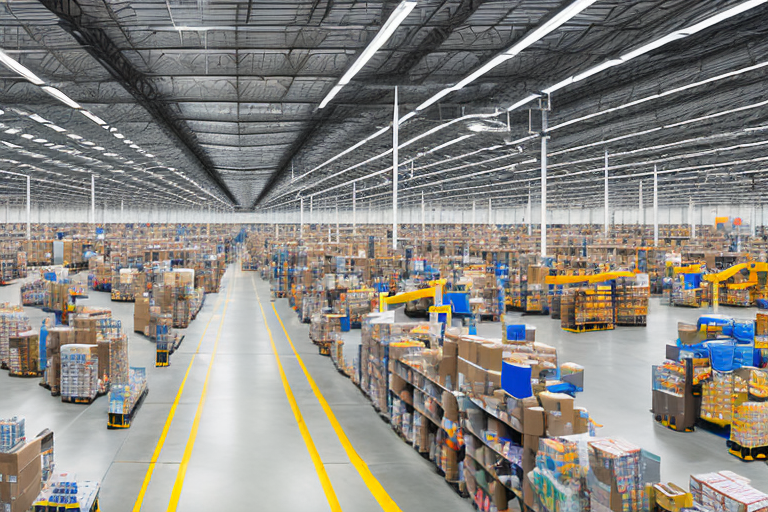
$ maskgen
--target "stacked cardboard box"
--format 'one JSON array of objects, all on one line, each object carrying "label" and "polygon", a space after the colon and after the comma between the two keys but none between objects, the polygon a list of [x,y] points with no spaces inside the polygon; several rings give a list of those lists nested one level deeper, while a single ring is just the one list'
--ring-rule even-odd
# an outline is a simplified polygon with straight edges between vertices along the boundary
[{"label": "stacked cardboard box", "polygon": [[30,509],[42,486],[41,439],[37,438],[18,447],[7,453],[0,452],[0,474],[4,476],[0,484],[0,509],[4,512],[26,512]]}]

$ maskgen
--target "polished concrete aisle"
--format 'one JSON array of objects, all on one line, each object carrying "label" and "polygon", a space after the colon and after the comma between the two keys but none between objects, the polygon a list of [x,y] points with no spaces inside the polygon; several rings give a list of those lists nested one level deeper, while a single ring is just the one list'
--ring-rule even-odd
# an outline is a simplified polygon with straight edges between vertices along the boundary
[{"label": "polished concrete aisle", "polygon": [[[150,392],[129,431],[106,430],[107,400],[101,397],[90,406],[64,404],[37,385],[37,379],[15,379],[0,371],[0,417],[26,415],[29,435],[50,427],[56,435],[56,460],[59,470],[75,472],[81,478],[102,481],[102,508],[105,512],[178,510],[185,511],[238,509],[324,511],[470,511],[470,501],[459,498],[434,471],[434,467],[407,445],[380,419],[362,393],[325,358],[308,339],[308,326],[300,323],[285,299],[270,303],[269,285],[254,273],[243,272],[233,266],[228,269],[220,294],[210,294],[198,318],[184,332],[186,339],[168,368],[154,368],[154,345],[141,335],[130,333],[131,365],[148,367]],[[675,338],[678,320],[693,322],[706,311],[664,307],[654,298],[648,328],[624,328],[596,333],[572,334],[560,330],[559,322],[548,317],[510,313],[511,320],[537,325],[537,340],[558,347],[560,361],[574,361],[586,367],[586,390],[576,398],[603,427],[598,434],[624,438],[662,457],[662,478],[686,486],[690,473],[728,469],[751,478],[756,487],[768,493],[768,466],[762,462],[745,463],[727,454],[724,440],[705,431],[678,434],[655,424],[650,413],[651,365],[663,361],[665,344]],[[131,332],[133,304],[110,302],[108,294],[93,292],[86,303],[109,307]],[[305,429],[300,426],[285,389],[273,343]],[[286,332],[329,409],[324,410],[287,338]],[[0,289],[0,301],[18,302],[18,285]],[[500,324],[482,323],[479,333],[499,338]],[[755,309],[725,309],[721,312],[743,318],[754,318]],[[28,309],[36,329],[45,315],[39,309]],[[329,415],[339,422],[335,430]],[[339,437],[349,440],[346,449]]]},{"label": "polished concrete aisle", "polygon": [[[353,449],[364,463],[350,463],[350,446],[344,447],[304,374],[270,303],[268,284],[253,274],[229,267],[220,295],[209,295],[202,312],[185,332],[185,341],[168,368],[153,368],[154,345],[140,335],[130,334],[131,364],[148,368],[150,392],[132,426],[127,432],[106,430],[107,399],[101,398],[89,406],[65,405],[37,385],[37,380],[19,380],[0,373],[0,416],[26,415],[30,434],[48,426],[56,433],[56,465],[85,479],[102,480],[102,508],[105,512],[139,510],[148,511],[173,510],[191,511],[237,509],[327,511],[399,510],[450,511],[471,510],[469,502],[458,497],[435,472],[433,466],[402,442],[372,409],[369,402],[350,381],[335,371],[327,357],[319,356],[307,336],[307,329],[282,300],[276,306],[302,360]],[[110,307],[131,331],[133,304],[111,303],[108,294],[91,292],[90,304]],[[303,436],[283,385],[272,340],[307,432]],[[0,290],[0,300],[17,301],[18,287]],[[31,308],[35,329],[45,315]],[[306,439],[310,438],[319,459],[313,463]],[[319,477],[325,473],[328,483],[324,488]]]}]

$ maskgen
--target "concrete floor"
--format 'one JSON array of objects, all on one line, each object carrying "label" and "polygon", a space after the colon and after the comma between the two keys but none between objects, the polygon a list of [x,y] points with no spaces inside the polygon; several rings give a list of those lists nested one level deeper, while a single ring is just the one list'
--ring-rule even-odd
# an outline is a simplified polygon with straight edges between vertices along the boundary
[{"label": "concrete floor", "polygon": [[[106,430],[107,399],[101,398],[88,407],[62,403],[37,385],[37,380],[16,379],[0,373],[0,416],[25,415],[30,436],[46,427],[55,431],[57,468],[76,473],[80,478],[102,481],[102,510],[113,512],[132,510],[160,435],[192,357],[200,344],[162,451],[147,490],[142,511],[166,510],[196,415],[217,337],[218,347],[208,381],[206,396],[178,505],[182,511],[219,510],[258,503],[260,509],[323,511],[330,509],[284,391],[257,298],[258,293],[290,386],[343,510],[352,511],[380,509],[349,459],[310,387],[270,306],[268,284],[253,274],[230,267],[220,294],[208,296],[200,315],[185,332],[186,339],[168,368],[154,368],[154,345],[140,335],[130,334],[131,365],[147,367],[150,391],[132,427],[126,431]],[[764,463],[744,463],[727,454],[723,439],[703,431],[683,435],[655,425],[650,414],[650,366],[663,360],[665,342],[674,338],[678,320],[694,321],[703,311],[663,307],[653,300],[648,328],[630,328],[580,335],[560,331],[559,322],[546,317],[509,314],[537,327],[537,340],[557,346],[561,361],[574,361],[586,367],[586,391],[576,398],[603,427],[600,435],[623,437],[662,457],[662,477],[686,486],[689,473],[730,469],[753,479],[753,485],[768,493],[768,469]],[[284,299],[275,304],[304,362],[353,445],[375,477],[403,511],[470,511],[470,502],[459,498],[421,457],[399,439],[378,416],[357,388],[334,369],[328,358],[319,356],[307,336],[308,326],[300,323]],[[92,292],[88,304],[111,307],[115,316],[131,329],[133,304],[111,303],[108,294]],[[0,288],[0,301],[18,302],[18,285]],[[481,324],[479,333],[499,337],[500,324]],[[30,308],[33,325],[37,328],[45,314]],[[754,310],[727,310],[740,317],[754,318]]]}]

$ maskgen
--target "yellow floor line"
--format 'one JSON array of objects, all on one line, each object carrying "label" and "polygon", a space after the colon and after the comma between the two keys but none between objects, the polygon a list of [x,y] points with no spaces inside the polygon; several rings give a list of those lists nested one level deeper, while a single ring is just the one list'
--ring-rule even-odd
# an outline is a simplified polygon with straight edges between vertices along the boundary
[{"label": "yellow floor line", "polygon": [[193,451],[202,412],[204,407],[210,376],[217,351],[224,322],[226,311],[230,301],[230,293],[235,284],[233,278],[228,287],[224,308],[221,314],[221,318],[206,374],[200,399],[189,436],[172,491],[167,511],[175,511],[182,491],[187,468]]},{"label": "yellow floor line", "polygon": [[[273,303],[272,308],[290,345],[295,356],[307,379],[315,396],[323,409],[350,461],[356,469],[373,496],[385,512],[402,512],[396,503],[389,495],[372,473],[365,462],[356,451],[349,440],[328,403],[320,391],[297,351]],[[256,291],[257,299],[259,293]]]},{"label": "yellow floor line", "polygon": [[156,465],[165,442],[177,408],[184,390],[187,380],[196,357],[200,349],[209,327],[221,302],[220,296],[214,307],[214,311],[206,324],[195,352],[193,354],[183,379],[167,417],[162,433],[153,453],[138,496],[133,508],[133,512],[140,512],[144,499]]},{"label": "yellow floor line", "polygon": [[324,491],[332,512],[341,512],[341,508],[336,495],[319,454],[313,441],[294,396],[286,376],[275,345],[272,333],[267,322],[265,312],[258,294],[256,294],[257,300],[262,314],[273,352],[275,356],[283,386],[303,439],[306,445]]}]

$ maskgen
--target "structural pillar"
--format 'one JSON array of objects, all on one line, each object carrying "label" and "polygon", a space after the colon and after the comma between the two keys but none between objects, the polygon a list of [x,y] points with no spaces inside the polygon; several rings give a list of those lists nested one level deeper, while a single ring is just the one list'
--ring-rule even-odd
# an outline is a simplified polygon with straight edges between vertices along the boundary
[{"label": "structural pillar", "polygon": [[[125,222],[124,217],[124,200],[121,199],[120,212],[120,222],[123,223]],[[178,213],[177,216],[178,218]]]},{"label": "structural pillar", "polygon": [[604,235],[607,240],[609,233],[609,196],[608,173],[608,151],[606,147],[604,158]]},{"label": "structural pillar", "polygon": [[653,207],[654,229],[654,246],[658,246],[658,178],[657,167],[658,166],[654,165],[654,169],[653,194]]},{"label": "structural pillar", "polygon": [[476,222],[476,202],[477,201],[473,200],[472,207],[472,213],[471,224],[474,229]]},{"label": "structural pillar", "polygon": [[352,234],[355,235],[356,233],[356,182],[353,182],[352,187]]},{"label": "structural pillar", "polygon": [[691,196],[689,199],[689,207],[688,212],[690,231],[690,238],[692,239],[696,237],[695,232],[694,209],[694,204]]},{"label": "structural pillar", "polygon": [[26,176],[26,235],[28,240],[32,239],[31,238],[31,199],[30,176]]},{"label": "structural pillar", "polygon": [[95,213],[95,175],[91,173],[91,224],[96,224]]},{"label": "structural pillar", "polygon": [[643,198],[643,185],[642,180],[639,184],[639,201],[638,205],[639,207],[638,220],[638,224],[645,226],[645,214]]},{"label": "structural pillar", "polygon": [[526,215],[528,223],[528,235],[532,237],[532,203],[531,190],[529,186],[529,192],[527,208],[527,213]]},{"label": "structural pillar", "polygon": [[399,127],[398,94],[398,88],[395,86],[393,123],[393,177],[392,181],[393,185],[393,217],[392,244],[393,250],[397,250],[397,231],[398,221],[397,217],[398,211],[398,165]]},{"label": "structural pillar", "polygon": [[547,253],[547,246],[546,242],[547,230],[546,212],[547,210],[547,145],[548,137],[547,133],[548,127],[548,111],[544,108],[542,111],[541,149],[541,240],[540,244],[541,248],[541,256],[545,257]]},{"label": "structural pillar", "polygon": [[492,225],[492,198],[489,197],[488,202],[488,224],[491,225]]},{"label": "structural pillar", "polygon": [[304,216],[304,199],[302,196],[300,199],[300,235],[303,234]]},{"label": "structural pillar", "polygon": [[425,210],[424,193],[422,189],[421,194],[421,217],[422,231],[422,235],[426,234],[425,233]]},{"label": "structural pillar", "polygon": [[336,243],[338,244],[340,240],[339,216],[339,214],[338,199],[337,198],[335,207],[336,213],[335,211],[336,217]]}]

